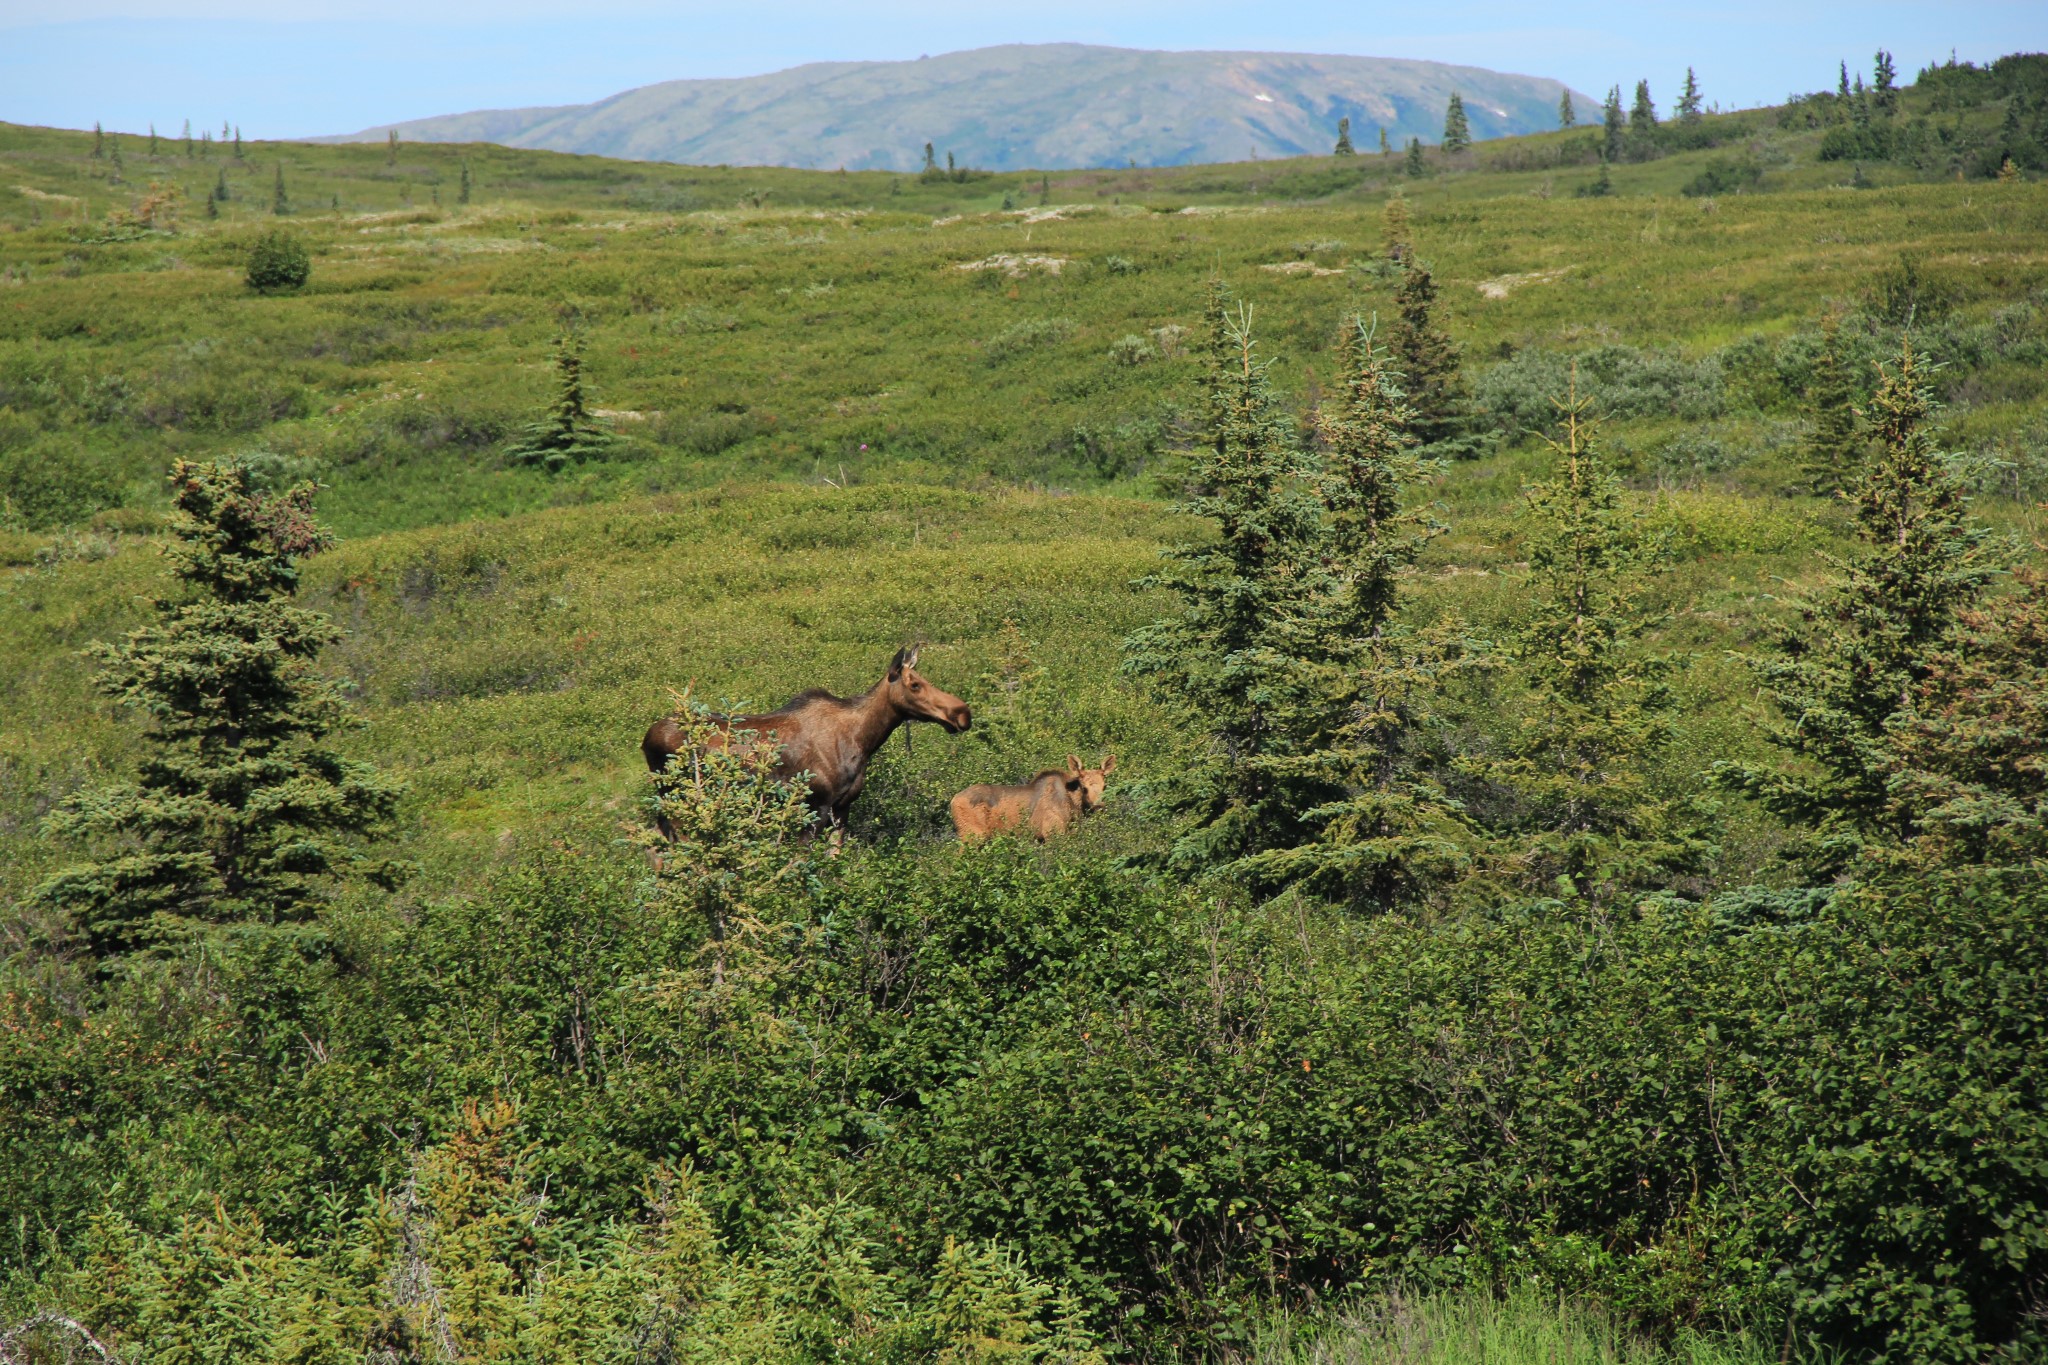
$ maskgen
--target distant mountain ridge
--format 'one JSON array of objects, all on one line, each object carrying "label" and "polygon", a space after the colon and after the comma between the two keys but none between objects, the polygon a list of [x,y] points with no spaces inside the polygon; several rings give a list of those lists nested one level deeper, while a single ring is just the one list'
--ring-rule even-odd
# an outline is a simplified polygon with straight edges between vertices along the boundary
[{"label": "distant mountain ridge", "polygon": [[[319,140],[333,142],[383,140],[394,128],[403,140],[484,143],[682,163],[916,171],[926,142],[965,165],[993,170],[1187,164],[1328,153],[1344,116],[1360,154],[1376,153],[1380,128],[1398,150],[1410,136],[1437,141],[1451,91],[1461,94],[1475,140],[1554,128],[1563,84],[1555,80],[1426,61],[1367,57],[1241,52],[1158,52],[1073,44],[993,46],[907,61],[815,63],[752,78],[664,81],[589,104],[483,111],[419,119]],[[1573,91],[1580,118],[1597,117],[1598,100]]]}]

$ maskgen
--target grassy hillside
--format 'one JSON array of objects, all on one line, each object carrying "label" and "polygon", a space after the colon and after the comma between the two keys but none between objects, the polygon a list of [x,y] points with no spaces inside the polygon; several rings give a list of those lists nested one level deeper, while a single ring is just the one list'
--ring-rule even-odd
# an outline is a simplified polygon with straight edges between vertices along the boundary
[{"label": "grassy hillside", "polygon": [[[1611,166],[1583,127],[1406,166],[1376,156],[966,178],[669,166],[470,145],[210,147],[0,126],[0,1131],[0,1309],[58,1302],[125,1341],[161,1344],[200,1320],[216,1358],[919,1360],[1124,1358],[1764,1359],[1839,1348],[1919,1361],[2038,1342],[2020,1294],[2039,1257],[2037,1050],[2042,898],[2015,877],[1863,892],[1785,889],[1781,825],[1704,781],[1716,760],[1771,758],[1749,652],[1852,550],[1848,506],[1809,492],[1798,467],[1823,319],[1835,316],[1861,392],[1908,342],[1940,364],[1941,433],[1986,520],[2024,560],[2048,530],[2048,187],[2028,165],[1988,178],[2012,106],[1926,87],[1902,96],[1901,139],[1881,160],[1822,159],[1851,124],[1804,103],[1642,136]],[[1304,425],[1331,392],[1345,317],[1389,318],[1401,276],[1384,239],[1403,209],[1484,418],[1487,449],[1410,491],[1449,526],[1406,575],[1407,620],[1503,660],[1532,585],[1524,490],[1552,464],[1541,437],[1567,384],[1590,397],[1650,558],[1647,653],[1669,663],[1672,734],[1647,779],[1657,799],[1714,798],[1712,865],[1638,903],[1420,904],[1369,920],[1292,895],[1267,904],[1143,870],[1171,833],[1145,800],[1203,739],[1119,673],[1124,637],[1172,607],[1134,582],[1202,527],[1170,509],[1201,411],[1200,308],[1214,277],[1247,302],[1289,420]],[[313,476],[341,544],[306,561],[301,599],[345,631],[323,658],[362,723],[341,744],[408,784],[390,853],[419,867],[400,891],[352,890],[282,937],[223,935],[103,972],[30,888],[75,854],[38,825],[65,795],[134,771],[139,720],[90,690],[83,650],[135,628],[163,590],[167,464],[229,454],[276,483]],[[622,834],[647,822],[639,734],[681,688],[720,705],[864,688],[913,639],[931,679],[973,703],[974,730],[893,739],[855,810],[854,845],[745,942],[759,971],[736,997],[703,988],[704,930]],[[943,804],[961,785],[1115,751],[1109,808],[1064,847],[955,856]],[[550,402],[552,341],[571,328],[614,453],[553,475],[508,460],[511,439]],[[1480,669],[1455,684],[1444,743],[1478,755],[1516,733],[1533,701]],[[304,289],[259,295],[243,282],[251,243],[281,224],[312,252]],[[635,1305],[684,1273],[697,1299],[659,1302],[660,1349]],[[1479,1296],[1348,1301],[1405,1282]]]},{"label": "grassy hillside", "polygon": [[[1553,80],[1424,61],[1322,55],[1233,52],[1154,52],[1071,44],[1011,44],[906,61],[819,63],[749,78],[662,82],[581,106],[452,114],[395,125],[403,140],[495,143],[652,160],[916,172],[926,143],[963,164],[1008,171],[1050,166],[1182,165],[1230,159],[1318,154],[1334,144],[1337,120],[1348,117],[1364,143],[1381,127],[1398,143],[1440,135],[1449,94],[1462,91],[1475,137],[1483,139],[1553,127],[1564,86]],[[391,127],[357,133],[355,141],[382,141]]]}]

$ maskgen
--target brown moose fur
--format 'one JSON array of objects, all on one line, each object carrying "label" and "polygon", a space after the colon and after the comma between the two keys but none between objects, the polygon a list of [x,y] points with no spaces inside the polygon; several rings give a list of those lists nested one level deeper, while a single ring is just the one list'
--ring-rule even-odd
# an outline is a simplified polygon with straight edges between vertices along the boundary
[{"label": "brown moose fur", "polygon": [[[822,689],[804,691],[771,713],[716,718],[718,734],[708,743],[727,748],[735,731],[744,736],[743,745],[778,744],[781,752],[773,775],[784,780],[809,772],[809,805],[838,832],[843,831],[847,810],[864,785],[869,761],[894,731],[906,722],[931,721],[956,734],[971,728],[971,710],[963,700],[931,684],[915,671],[918,649],[898,650],[884,679],[862,696],[841,699]],[[683,745],[684,733],[674,720],[665,718],[648,729],[641,748],[651,771],[661,772]],[[664,835],[672,839],[675,832],[665,817],[657,819]]]},{"label": "brown moose fur", "polygon": [[1045,769],[1024,783],[1012,785],[977,784],[955,795],[949,807],[958,837],[965,842],[977,842],[995,835],[1028,827],[1038,842],[1068,831],[1077,817],[1093,812],[1101,806],[1107,775],[1114,769],[1116,760],[1112,753],[1099,768],[1084,769],[1077,755],[1069,755],[1066,769]]}]

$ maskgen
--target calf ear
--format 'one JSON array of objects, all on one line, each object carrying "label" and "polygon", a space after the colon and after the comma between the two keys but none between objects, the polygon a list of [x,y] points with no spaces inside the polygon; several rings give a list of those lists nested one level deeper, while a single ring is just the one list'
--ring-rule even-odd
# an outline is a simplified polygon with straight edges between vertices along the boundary
[{"label": "calf ear", "polygon": [[1077,755],[1070,753],[1067,757],[1067,762],[1070,772],[1077,774],[1083,771],[1083,765]]},{"label": "calf ear", "polygon": [[1100,771],[1106,776],[1114,770],[1117,762],[1116,757],[1113,753],[1105,758],[1101,766]]}]

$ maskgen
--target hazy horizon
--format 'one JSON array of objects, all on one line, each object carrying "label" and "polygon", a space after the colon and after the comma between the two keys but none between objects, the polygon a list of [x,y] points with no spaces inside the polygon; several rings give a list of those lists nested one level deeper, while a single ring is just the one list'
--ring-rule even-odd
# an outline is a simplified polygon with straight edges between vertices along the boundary
[{"label": "hazy horizon", "polygon": [[1977,62],[2042,44],[2037,6],[1994,2],[1931,8],[1895,3],[1769,7],[1751,0],[1677,16],[1609,3],[1574,11],[1567,21],[1532,25],[1527,9],[1502,3],[1444,3],[1416,13],[1361,17],[1353,7],[1317,2],[1250,16],[1239,6],[1147,0],[1114,8],[1056,0],[1027,14],[967,13],[923,0],[850,6],[795,0],[764,26],[755,12],[701,4],[659,8],[648,0],[590,0],[571,21],[536,0],[402,4],[395,0],[269,5],[250,0],[82,0],[52,20],[45,5],[0,5],[0,119],[19,123],[161,132],[239,125],[248,138],[312,137],[469,110],[581,104],[662,81],[759,75],[821,61],[900,60],[1011,43],[1071,42],[1162,51],[1234,51],[1420,59],[1556,79],[1585,91],[1647,79],[1666,105],[1692,65],[1708,100],[1739,108],[1830,85],[1838,60],[1865,70],[1877,46],[1892,50],[1904,75],[1951,54]]}]

